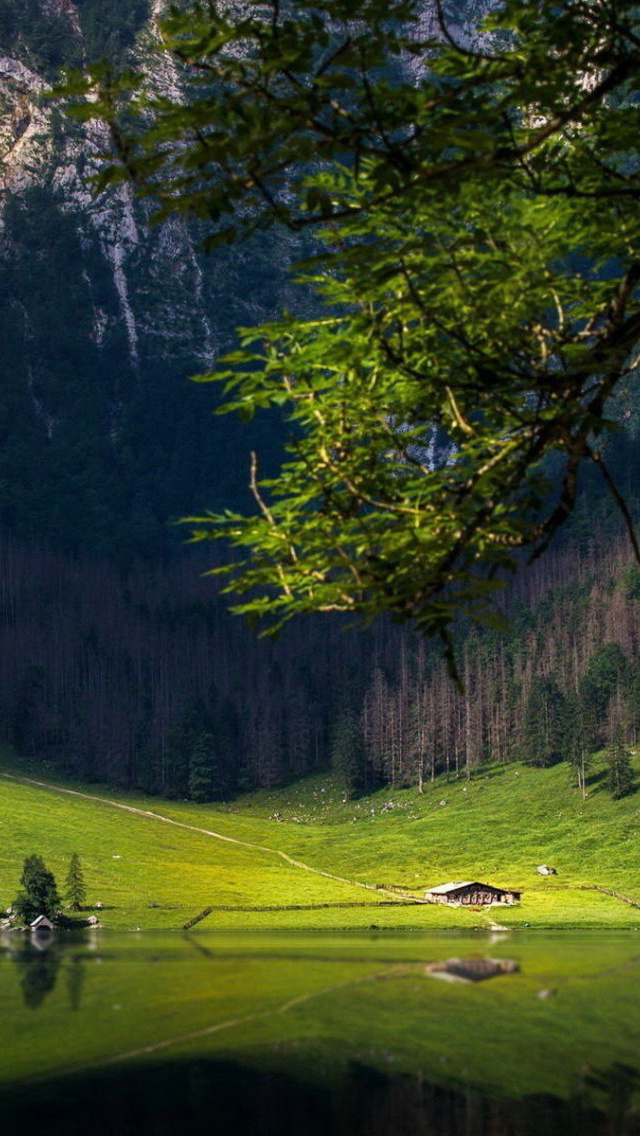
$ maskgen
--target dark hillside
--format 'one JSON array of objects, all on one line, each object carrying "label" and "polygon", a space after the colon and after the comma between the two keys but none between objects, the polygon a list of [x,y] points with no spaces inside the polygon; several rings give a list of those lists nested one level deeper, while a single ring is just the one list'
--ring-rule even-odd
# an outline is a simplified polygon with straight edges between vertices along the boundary
[{"label": "dark hillside", "polygon": [[[107,142],[95,125],[65,122],[44,94],[58,68],[107,54],[113,61],[157,61],[148,0],[103,4],[95,0],[0,0],[0,156],[4,164],[0,210],[0,735],[22,752],[58,762],[76,773],[177,796],[216,797],[246,786],[279,784],[334,761],[354,793],[377,785],[418,783],[443,771],[466,777],[489,756],[505,762],[518,757],[542,765],[564,758],[582,769],[589,749],[611,742],[619,726],[627,743],[635,742],[640,713],[640,577],[597,473],[585,479],[583,508],[551,553],[516,580],[504,599],[513,633],[460,633],[459,656],[466,692],[460,699],[431,645],[384,622],[363,634],[343,634],[341,622],[316,620],[293,627],[278,643],[263,642],[227,613],[210,580],[199,579],[209,560],[183,553],[184,531],[171,522],[188,512],[247,506],[248,451],[259,449],[264,473],[276,460],[283,426],[267,417],[251,425],[213,416],[217,390],[187,381],[233,343],[235,326],[254,324],[294,304],[286,269],[299,251],[290,238],[268,234],[203,257],[199,232],[178,221],[151,227],[147,210],[123,187],[92,197],[85,184]],[[617,414],[623,429],[609,442],[608,463],[620,489],[631,501],[640,486],[637,401],[629,392],[618,397]],[[156,75],[160,91],[178,81],[166,68]]]},{"label": "dark hillside", "polygon": [[460,638],[459,659],[466,692],[459,696],[434,648],[408,631],[383,622],[365,632],[345,629],[344,621],[319,618],[294,624],[276,642],[260,640],[215,597],[213,581],[199,576],[206,562],[196,555],[160,565],[138,560],[124,571],[109,561],[24,545],[5,537],[0,558],[0,734],[21,752],[52,760],[83,778],[101,778],[163,794],[210,799],[256,785],[275,785],[334,763],[353,792],[386,783],[398,786],[420,783],[443,772],[468,778],[486,760],[524,760],[542,766],[569,759],[579,771],[591,750],[610,743],[619,727],[627,744],[635,744],[640,723],[640,574],[622,537],[613,543],[605,533],[593,533],[588,550],[558,549],[519,577],[504,600],[512,633],[474,632]]}]

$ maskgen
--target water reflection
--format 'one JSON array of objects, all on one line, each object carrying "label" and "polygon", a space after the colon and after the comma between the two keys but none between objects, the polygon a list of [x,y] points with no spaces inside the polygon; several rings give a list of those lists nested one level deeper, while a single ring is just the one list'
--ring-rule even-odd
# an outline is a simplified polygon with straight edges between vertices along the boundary
[{"label": "water reflection", "polygon": [[515,960],[507,959],[497,959],[490,956],[471,955],[463,958],[453,958],[427,965],[426,972],[431,977],[453,982],[472,983],[480,982],[503,975],[520,973],[520,966]]},{"label": "water reflection", "polygon": [[82,953],[77,953],[79,936],[75,935],[70,941],[61,941],[52,935],[39,935],[27,937],[14,935],[0,945],[0,959],[4,953],[14,966],[19,977],[18,982],[24,1006],[31,1010],[40,1010],[55,988],[62,968],[64,973],[69,1007],[75,1012],[80,1008],[86,973],[84,950],[96,947],[88,938],[86,942],[81,939]]},{"label": "water reflection", "polygon": [[640,1075],[635,1067],[617,1066],[590,1074],[567,1101],[541,1094],[514,1101],[489,1098],[474,1086],[441,1087],[421,1076],[394,1076],[355,1061],[347,1063],[341,1076],[326,1081],[284,1069],[261,1070],[240,1062],[193,1060],[140,1068],[129,1067],[80,1080],[62,1081],[0,1096],[4,1131],[12,1135],[26,1129],[34,1115],[46,1117],[46,1136],[85,1136],[89,1116],[92,1136],[182,1136],[186,1133],[195,1136],[347,1136],[636,1136],[640,1130],[637,1115],[628,1109]]},{"label": "water reflection", "polygon": [[20,972],[20,985],[25,1006],[32,1010],[40,1008],[47,997],[55,987],[61,960],[58,953],[42,942],[37,943],[30,941],[25,943],[19,951],[12,956]]},{"label": "water reflection", "polygon": [[79,1010],[81,1003],[83,989],[86,977],[86,967],[81,957],[76,956],[72,956],[69,960],[66,967],[66,984],[70,1009],[75,1012]]},{"label": "water reflection", "polygon": [[85,1136],[89,1117],[92,1136],[286,1136],[538,1136],[640,1136],[640,958],[635,935],[513,936],[500,944],[477,936],[196,936],[188,941],[175,935],[65,937],[57,934],[45,951],[18,934],[0,940],[0,1078],[0,1130],[4,1136],[22,1135],[34,1116],[44,1117],[45,1136]]}]

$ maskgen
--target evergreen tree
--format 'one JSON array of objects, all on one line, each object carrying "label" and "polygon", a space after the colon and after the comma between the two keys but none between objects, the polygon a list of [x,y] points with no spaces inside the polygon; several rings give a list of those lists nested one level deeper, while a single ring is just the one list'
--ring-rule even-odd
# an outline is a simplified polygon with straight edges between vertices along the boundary
[{"label": "evergreen tree", "polygon": [[197,803],[204,803],[215,798],[217,790],[217,764],[214,737],[209,733],[200,733],[196,738],[189,759],[188,789],[190,798]]},{"label": "evergreen tree", "polygon": [[622,729],[618,726],[615,732],[613,742],[607,754],[608,767],[607,776],[607,788],[614,799],[620,799],[630,794],[634,789],[634,775],[629,754],[622,741]]},{"label": "evergreen tree", "polygon": [[577,786],[585,800],[587,795],[586,784],[586,777],[592,760],[591,753],[595,728],[591,709],[579,694],[573,694],[567,698],[566,705],[564,753],[567,761],[574,771]]},{"label": "evergreen tree", "polygon": [[599,645],[590,659],[588,668],[581,682],[581,690],[584,701],[590,708],[594,723],[594,742],[601,738],[608,708],[612,698],[618,688],[624,683],[628,667],[626,658],[618,643],[609,642]]},{"label": "evergreen tree", "polygon": [[84,903],[86,898],[86,889],[83,872],[78,854],[74,853],[71,858],[66,879],[66,886],[65,897],[73,910],[79,910]]},{"label": "evergreen tree", "polygon": [[533,679],[525,713],[523,731],[523,756],[525,761],[532,765],[542,767],[549,766],[561,758],[563,749],[564,699],[555,681],[549,677],[536,675]]},{"label": "evergreen tree", "polygon": [[13,904],[14,909],[18,915],[25,923],[29,923],[40,915],[45,915],[51,920],[55,919],[61,904],[54,875],[46,866],[42,858],[36,853],[25,858],[20,882],[22,889]]},{"label": "evergreen tree", "polygon": [[357,717],[354,713],[346,711],[340,715],[334,727],[331,745],[331,767],[343,780],[347,797],[351,798],[364,788],[365,780],[365,754],[363,734]]}]

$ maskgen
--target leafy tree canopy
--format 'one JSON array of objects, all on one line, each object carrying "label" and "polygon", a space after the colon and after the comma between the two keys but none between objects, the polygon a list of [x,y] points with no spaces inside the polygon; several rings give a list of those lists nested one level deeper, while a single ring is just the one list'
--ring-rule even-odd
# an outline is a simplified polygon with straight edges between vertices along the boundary
[{"label": "leafy tree canopy", "polygon": [[182,93],[158,97],[139,75],[113,76],[105,67],[68,83],[79,113],[109,120],[118,157],[101,183],[128,177],[159,203],[161,217],[177,212],[194,215],[209,224],[212,244],[276,222],[317,233],[319,252],[299,271],[319,302],[314,317],[291,316],[241,334],[242,345],[212,377],[227,384],[227,410],[247,417],[276,406],[291,422],[287,459],[277,477],[261,481],[257,457],[251,463],[254,512],[193,518],[197,537],[224,537],[240,551],[224,586],[240,596],[236,609],[280,623],[305,610],[337,610],[373,617],[386,611],[446,640],[461,609],[479,620],[496,620],[495,592],[524,549],[537,556],[573,508],[581,464],[595,461],[625,512],[603,460],[604,445],[613,428],[612,395],[635,370],[640,328],[640,157],[640,10],[626,0],[506,0],[476,28],[462,5],[437,3],[431,28],[419,0],[320,0],[308,5],[270,0],[238,6],[200,5],[172,13],[162,26],[162,45],[182,72]]}]

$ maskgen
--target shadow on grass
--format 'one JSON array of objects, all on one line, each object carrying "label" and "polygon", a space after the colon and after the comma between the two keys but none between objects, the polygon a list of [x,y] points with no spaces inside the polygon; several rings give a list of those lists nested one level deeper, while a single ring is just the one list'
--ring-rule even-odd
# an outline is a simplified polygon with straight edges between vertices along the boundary
[{"label": "shadow on grass", "polygon": [[[485,779],[488,780],[493,780],[497,778],[504,777],[508,771],[510,767],[506,765],[479,767],[473,772],[472,780],[477,781]],[[461,776],[456,780],[461,781],[466,779]]]},{"label": "shadow on grass", "polygon": [[608,793],[613,800],[619,800],[636,795],[638,791],[638,786],[635,782],[623,793],[617,798],[613,793],[608,784],[609,771],[606,769],[601,769],[590,774],[585,778],[585,783],[589,791],[590,796],[594,796],[604,793]]}]

